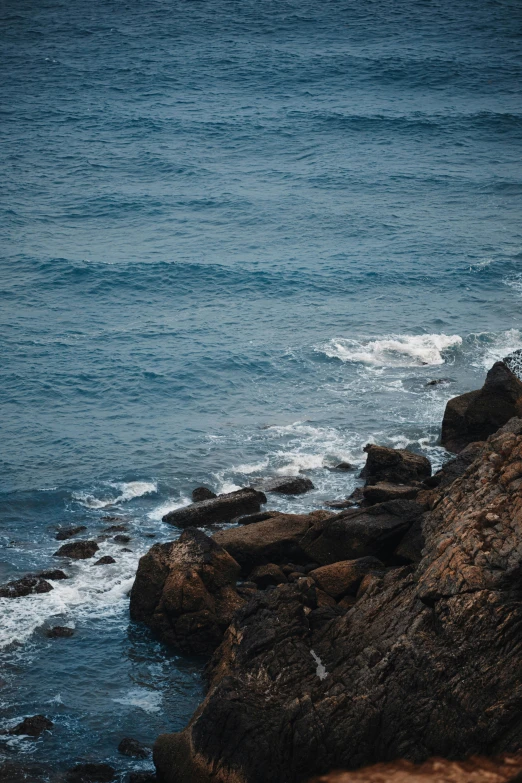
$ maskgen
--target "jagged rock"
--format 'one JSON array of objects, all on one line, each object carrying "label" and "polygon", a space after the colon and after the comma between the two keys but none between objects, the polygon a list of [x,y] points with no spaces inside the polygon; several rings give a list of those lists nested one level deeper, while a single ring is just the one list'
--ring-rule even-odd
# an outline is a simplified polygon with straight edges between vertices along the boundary
[{"label": "jagged rock", "polygon": [[162,783],[193,779],[201,783],[298,783],[334,769],[353,769],[402,757],[418,764],[435,755],[453,758],[518,752],[522,744],[522,563],[522,435],[507,430],[490,438],[481,455],[460,478],[441,491],[439,500],[424,521],[425,547],[419,565],[387,569],[383,575],[369,574],[360,585],[356,604],[337,617],[334,612],[316,626],[317,596],[310,577],[255,594],[236,614],[208,668],[209,684],[207,696],[187,728],[178,735],[162,735],[155,744],[154,759]]},{"label": "jagged rock", "polygon": [[37,573],[35,576],[39,577],[53,581],[57,581],[66,579],[70,578],[60,569],[49,569]]},{"label": "jagged rock", "polygon": [[144,759],[150,755],[150,749],[137,740],[131,738],[125,737],[120,742],[118,746],[118,750],[121,754],[135,758]]},{"label": "jagged rock", "polygon": [[268,520],[247,526],[218,531],[213,537],[217,544],[225,548],[241,567],[243,576],[247,575],[257,566],[273,562],[277,564],[285,563],[291,560],[309,562],[312,558],[307,556],[300,545],[300,540],[312,525],[323,519],[333,516],[330,512],[320,511],[309,515],[282,514]]},{"label": "jagged rock", "polygon": [[110,765],[103,763],[81,763],[68,770],[65,776],[66,783],[109,783],[114,780],[116,776],[116,772]]},{"label": "jagged rock", "polygon": [[197,529],[186,529],[177,541],[156,545],[140,560],[130,599],[130,611],[132,619],[147,624],[162,640],[188,654],[206,654],[213,651],[219,644],[235,610],[245,603],[234,588],[240,571],[239,565],[220,545]]},{"label": "jagged rock", "polygon": [[465,761],[453,761],[440,758],[431,759],[421,765],[416,765],[404,760],[382,763],[351,772],[336,772],[318,777],[308,783],[513,783],[522,781],[522,756],[520,754],[488,759],[479,756]]},{"label": "jagged rock", "polygon": [[360,477],[366,479],[366,486],[374,485],[384,481],[393,484],[408,484],[420,482],[431,475],[431,464],[427,458],[406,450],[389,448],[368,443],[364,450],[368,454],[365,466],[361,472]]},{"label": "jagged rock", "polygon": [[25,735],[33,737],[38,737],[45,731],[50,731],[54,725],[52,721],[42,715],[35,715],[37,716],[28,717],[14,727],[9,730],[7,734],[14,735]]},{"label": "jagged rock", "polygon": [[303,494],[313,489],[314,485],[310,479],[298,476],[284,476],[276,478],[267,479],[256,486],[256,489],[265,492],[270,492],[288,495],[294,495]]},{"label": "jagged rock", "polygon": [[48,592],[53,589],[52,585],[43,578],[36,575],[28,575],[20,579],[12,581],[0,587],[0,598],[17,598],[26,596],[32,594],[39,594]]},{"label": "jagged rock", "polygon": [[365,557],[356,560],[342,561],[321,567],[310,572],[310,576],[320,589],[337,600],[350,593],[355,595],[363,577],[371,571],[382,570],[385,565],[375,557]]},{"label": "jagged rock", "polygon": [[71,638],[74,634],[74,629],[66,626],[55,626],[46,630],[46,636],[49,638]]},{"label": "jagged rock", "polygon": [[484,385],[480,390],[469,392],[449,400],[446,407],[442,424],[441,443],[450,451],[459,452],[468,444],[475,441],[483,441],[514,417],[522,416],[522,382],[509,368],[510,356],[502,361],[496,362],[488,373]]},{"label": "jagged rock", "polygon": [[405,500],[393,500],[366,508],[346,511],[318,523],[309,529],[300,542],[300,546],[310,558],[324,565],[344,560],[351,560],[372,555],[388,562],[392,558],[395,548],[411,526],[423,514],[423,508],[413,501]]},{"label": "jagged rock", "polygon": [[368,505],[385,502],[389,500],[400,499],[415,499],[420,490],[419,486],[412,486],[400,484],[392,484],[388,482],[380,482],[374,485],[367,485],[362,489],[364,499]]},{"label": "jagged rock", "polygon": [[261,504],[266,503],[266,498],[264,494],[252,488],[248,488],[221,495],[213,499],[205,500],[171,511],[163,517],[163,521],[179,527],[187,527],[192,526],[196,527],[207,526],[217,523],[229,521],[237,516],[259,512]]},{"label": "jagged rock", "polygon": [[202,486],[195,488],[192,492],[192,499],[193,503],[200,502],[206,500],[213,499],[218,497],[216,493],[212,492],[209,488]]},{"label": "jagged rock", "polygon": [[68,557],[72,559],[87,559],[93,557],[96,552],[99,548],[97,543],[94,541],[76,541],[78,542],[73,542],[63,545],[58,551],[54,553],[54,556],[63,557]]},{"label": "jagged rock", "polygon": [[66,540],[75,536],[88,529],[83,525],[73,527],[63,528],[58,531],[55,536],[56,540]]},{"label": "jagged rock", "polygon": [[266,564],[268,565],[259,566],[253,570],[249,577],[249,581],[253,582],[258,588],[263,589],[271,585],[279,585],[287,582],[287,578],[285,574],[278,565],[272,563]]},{"label": "jagged rock", "polygon": [[116,562],[116,560],[111,556],[107,555],[102,557],[93,564],[95,566],[101,565],[112,564]]},{"label": "jagged rock", "polygon": [[261,512],[236,517],[230,521],[233,523],[240,525],[246,525],[267,520],[272,518],[276,516],[280,516],[282,512],[276,511],[259,511]]}]

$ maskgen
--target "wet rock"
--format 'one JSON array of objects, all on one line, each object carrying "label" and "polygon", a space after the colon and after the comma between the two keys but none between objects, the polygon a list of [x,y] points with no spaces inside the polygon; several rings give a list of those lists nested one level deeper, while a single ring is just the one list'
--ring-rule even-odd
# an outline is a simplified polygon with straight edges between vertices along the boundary
[{"label": "wet rock", "polygon": [[394,484],[407,484],[420,482],[431,475],[431,464],[427,458],[406,450],[389,448],[368,443],[364,450],[368,454],[365,466],[361,472],[360,477],[366,479],[366,486],[374,485],[383,482]]},{"label": "wet rock", "polygon": [[0,780],[3,783],[45,783],[49,780],[48,771],[36,764],[22,764],[10,762],[0,763]]},{"label": "wet rock", "polygon": [[396,499],[414,499],[419,492],[420,486],[412,486],[400,484],[392,484],[388,482],[380,482],[373,485],[367,485],[362,489],[364,500],[370,505]]},{"label": "wet rock", "polygon": [[287,582],[287,578],[279,566],[273,563],[269,563],[269,564],[255,568],[249,577],[249,581],[253,582],[259,589],[264,589],[270,585],[278,585]]},{"label": "wet rock", "polygon": [[93,564],[94,566],[112,564],[116,562],[116,560],[111,556],[107,555],[102,557]]},{"label": "wet rock", "polygon": [[246,525],[267,520],[277,516],[281,516],[281,512],[277,511],[259,511],[261,512],[236,517],[230,521],[233,523],[240,525]]},{"label": "wet rock", "polygon": [[422,516],[423,508],[413,501],[405,500],[393,500],[366,508],[343,512],[313,526],[301,539],[300,545],[309,558],[325,565],[343,560],[352,560],[372,555],[386,562],[392,561],[395,548],[414,522]]},{"label": "wet rock", "polygon": [[192,499],[193,503],[200,502],[206,500],[217,498],[217,494],[213,492],[206,487],[202,486],[195,488],[192,492]]},{"label": "wet rock", "polygon": [[230,493],[221,495],[213,499],[201,501],[185,507],[171,511],[163,517],[163,521],[178,527],[187,527],[192,526],[196,527],[207,526],[222,522],[227,522],[238,516],[259,512],[262,503],[266,503],[266,498],[263,493],[251,488],[247,488]]},{"label": "wet rock", "polygon": [[65,776],[66,783],[109,783],[116,778],[116,772],[110,765],[103,763],[81,763],[68,770]]},{"label": "wet rock", "polygon": [[432,387],[445,384],[448,384],[452,382],[452,378],[442,378],[438,379],[435,379],[430,381],[425,384],[426,387]]},{"label": "wet rock", "polygon": [[446,407],[442,424],[441,443],[450,451],[459,452],[470,442],[485,440],[511,419],[522,415],[522,383],[509,367],[510,356],[502,361],[496,362],[488,372],[485,383],[480,390],[469,392],[449,400]]},{"label": "wet rock", "polygon": [[485,441],[469,443],[454,459],[447,461],[439,471],[424,481],[424,485],[431,488],[445,488],[458,478],[463,475],[476,458],[480,456],[485,446]]},{"label": "wet rock", "polygon": [[35,576],[39,577],[53,581],[57,581],[67,579],[70,577],[60,569],[49,569],[37,573]]},{"label": "wet rock", "polygon": [[216,532],[213,537],[217,544],[225,548],[241,567],[243,576],[247,576],[256,566],[271,563],[281,564],[293,560],[304,562],[309,562],[311,558],[306,555],[300,544],[300,540],[313,524],[332,515],[328,512],[324,511],[306,515],[283,514],[265,521],[250,525]]},{"label": "wet rock", "polygon": [[17,598],[27,596],[33,594],[39,594],[48,592],[53,589],[52,585],[43,578],[38,576],[29,575],[20,579],[12,581],[0,587],[0,598]]},{"label": "wet rock", "polygon": [[55,626],[46,630],[46,636],[49,638],[71,638],[74,634],[74,629],[66,626]]},{"label": "wet rock", "polygon": [[353,508],[359,505],[359,501],[352,498],[347,498],[343,500],[339,500],[325,501],[324,505],[331,509],[340,510],[351,508]]},{"label": "wet rock", "polygon": [[[403,757],[419,764],[436,755],[460,760],[479,754],[509,754],[519,752],[522,734],[520,630],[522,626],[522,435],[509,430],[490,437],[481,455],[462,476],[440,491],[439,501],[424,518],[424,556],[416,567],[388,568],[382,575],[368,574],[359,587],[357,601],[350,609],[316,622],[318,609],[317,590],[308,584],[311,578],[257,593],[236,614],[208,668],[209,682],[205,700],[183,733],[158,737],[153,755],[162,783],[193,779],[201,783],[230,783],[230,769],[235,783],[298,783],[334,769],[354,769]],[[444,773],[444,762],[437,760],[430,771]],[[514,778],[518,771],[515,765],[502,779]]]},{"label": "wet rock", "polygon": [[115,542],[123,544],[127,543],[131,541],[131,537],[127,535],[123,534],[119,534],[115,536],[114,535],[113,539]]},{"label": "wet rock", "polygon": [[144,759],[148,757],[151,753],[150,749],[137,740],[126,737],[121,740],[118,746],[118,750],[121,754],[135,758]]},{"label": "wet rock", "polygon": [[137,772],[130,772],[128,779],[128,783],[154,783],[158,780],[155,774],[156,773],[143,771]]},{"label": "wet rock", "polygon": [[177,541],[164,544],[157,544],[140,560],[135,581],[131,591],[130,612],[133,620],[145,623],[165,642],[188,654],[208,654],[218,646],[235,610],[244,604],[244,599],[236,592],[235,585],[240,569],[236,561],[219,545],[200,531],[192,528],[184,531]]},{"label": "wet rock", "polygon": [[310,783],[514,783],[515,779],[522,780],[517,773],[522,772],[522,756],[519,754],[487,759],[479,756],[465,761],[455,761],[439,758],[431,759],[420,765],[404,760],[383,763],[350,772],[335,772],[314,778]]},{"label": "wet rock", "polygon": [[313,489],[314,485],[310,479],[298,476],[286,476],[284,477],[274,478],[265,480],[258,485],[256,485],[256,489],[265,492],[270,492],[288,495],[294,495],[303,494]]},{"label": "wet rock", "polygon": [[105,515],[101,517],[102,522],[103,521],[113,522],[118,521],[124,521],[125,519],[124,517],[116,515]]},{"label": "wet rock", "polygon": [[108,527],[104,529],[105,534],[106,533],[113,533],[124,532],[128,530],[128,525],[126,524],[116,524]]},{"label": "wet rock", "polygon": [[58,531],[55,536],[56,540],[66,540],[75,536],[88,529],[83,525],[73,527],[63,528]]},{"label": "wet rock", "polygon": [[45,731],[50,731],[54,725],[52,721],[42,715],[35,715],[37,716],[28,717],[14,727],[9,730],[7,734],[14,735],[25,735],[33,737],[38,737]]},{"label": "wet rock", "polygon": [[97,543],[94,541],[76,541],[78,542],[73,542],[63,545],[58,551],[54,553],[54,556],[61,557],[67,557],[73,559],[87,559],[93,557],[96,552],[99,548]]},{"label": "wet rock", "polygon": [[385,569],[383,563],[374,557],[366,557],[355,560],[342,561],[321,567],[309,573],[320,589],[337,600],[350,593],[355,595],[364,576],[372,571]]},{"label": "wet rock", "polygon": [[348,462],[340,462],[331,469],[335,471],[346,472],[347,472],[355,470],[356,468],[355,466]]}]

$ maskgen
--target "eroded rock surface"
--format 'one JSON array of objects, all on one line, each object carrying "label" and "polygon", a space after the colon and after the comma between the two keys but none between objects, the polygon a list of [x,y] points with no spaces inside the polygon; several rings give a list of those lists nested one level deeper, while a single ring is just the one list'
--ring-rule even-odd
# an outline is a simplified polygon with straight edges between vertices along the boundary
[{"label": "eroded rock surface", "polygon": [[182,508],[176,509],[168,513],[163,517],[163,521],[181,528],[192,526],[196,527],[207,526],[223,522],[227,522],[238,516],[259,512],[262,504],[266,503],[266,497],[263,493],[252,488],[248,488],[221,495],[214,498],[203,500]]},{"label": "eroded rock surface", "polygon": [[[520,751],[522,741],[522,437],[514,426],[490,438],[481,454],[453,484],[439,491],[425,520],[423,556],[419,564],[392,568],[365,576],[356,596],[341,604],[320,606],[319,590],[310,576],[255,594],[236,614],[208,668],[209,690],[205,700],[183,733],[160,736],[155,745],[154,758],[162,783],[184,780],[204,783],[302,783],[315,775],[403,758],[420,763],[433,756],[462,759],[478,753],[492,755]],[[354,532],[349,528],[334,541],[338,551],[327,555],[334,562],[342,557],[342,542]],[[321,534],[338,524],[340,515],[324,524]]]},{"label": "eroded rock surface", "polygon": [[367,454],[367,462],[361,473],[361,478],[365,478],[367,486],[385,482],[392,484],[410,484],[422,481],[431,475],[431,464],[427,458],[406,450],[389,448],[369,443],[364,449]]},{"label": "eroded rock surface", "polygon": [[314,488],[312,481],[306,477],[296,476],[284,476],[264,480],[255,488],[264,492],[270,492],[288,495],[296,495],[303,494]]}]

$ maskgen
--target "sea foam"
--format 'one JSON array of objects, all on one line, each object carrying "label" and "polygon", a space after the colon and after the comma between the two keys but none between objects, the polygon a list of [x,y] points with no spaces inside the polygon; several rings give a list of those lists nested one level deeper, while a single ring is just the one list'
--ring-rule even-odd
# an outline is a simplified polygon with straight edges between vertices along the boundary
[{"label": "sea foam", "polygon": [[343,338],[334,339],[317,349],[332,358],[337,358],[344,362],[359,362],[367,365],[382,366],[417,366],[428,365],[433,366],[445,364],[444,352],[448,349],[462,344],[462,338],[458,335],[432,334],[423,335],[391,335],[387,337],[365,341]]}]

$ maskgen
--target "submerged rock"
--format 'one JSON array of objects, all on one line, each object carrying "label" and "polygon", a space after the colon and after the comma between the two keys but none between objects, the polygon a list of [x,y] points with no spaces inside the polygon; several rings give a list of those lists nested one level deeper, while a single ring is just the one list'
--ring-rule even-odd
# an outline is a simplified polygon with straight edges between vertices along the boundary
[{"label": "submerged rock", "polygon": [[385,482],[392,484],[407,484],[420,482],[431,475],[431,464],[427,458],[406,450],[389,448],[368,443],[364,450],[368,454],[365,466],[361,472],[360,477],[365,478],[367,486]]},{"label": "submerged rock", "polygon": [[64,580],[69,578],[67,574],[60,569],[48,569],[50,570],[45,570],[37,573],[35,576],[54,581]]},{"label": "submerged rock", "polygon": [[93,564],[95,566],[101,565],[114,564],[116,561],[112,556],[108,555],[102,557]]},{"label": "submerged rock", "polygon": [[255,513],[260,510],[261,504],[266,503],[266,498],[263,493],[251,488],[247,488],[230,493],[221,495],[213,499],[204,500],[185,507],[174,510],[168,513],[163,517],[163,521],[179,527],[187,527],[192,526],[196,527],[207,526],[217,523],[229,521],[235,517],[246,514]]},{"label": "submerged rock", "polygon": [[236,517],[230,521],[234,524],[246,525],[267,520],[277,516],[280,516],[282,512],[276,511],[262,511],[255,513]]},{"label": "submerged rock", "polygon": [[46,630],[46,636],[49,638],[71,638],[74,634],[74,629],[66,626],[55,626]]},{"label": "submerged rock", "polygon": [[[520,751],[522,735],[520,630],[522,626],[522,435],[507,430],[492,436],[468,470],[444,489],[423,522],[424,550],[419,565],[393,568],[364,577],[352,608],[319,606],[318,591],[309,575],[292,584],[256,592],[234,618],[208,668],[209,685],[206,698],[183,733],[159,736],[154,749],[154,760],[162,783],[184,780],[202,783],[298,783],[334,769],[354,769],[399,757],[420,763],[433,756],[464,758],[477,754],[508,754]],[[342,531],[335,543],[339,552],[344,539]],[[323,531],[343,520],[327,520]]]},{"label": "submerged rock", "polygon": [[485,383],[480,390],[469,392],[451,399],[447,403],[442,424],[441,443],[450,451],[459,452],[471,442],[485,440],[512,418],[522,415],[522,383],[509,366],[515,367],[514,357],[507,357],[502,361],[496,362],[488,372]]},{"label": "submerged rock", "polygon": [[50,731],[54,725],[52,721],[42,715],[37,715],[25,718],[25,719],[7,732],[11,735],[25,735],[33,737],[38,737],[45,731]]},{"label": "submerged rock", "polygon": [[288,495],[294,495],[303,494],[313,489],[314,485],[310,479],[298,476],[284,476],[282,477],[267,479],[256,485],[256,489],[266,492],[270,492]]},{"label": "submerged rock", "polygon": [[56,540],[66,540],[73,537],[86,530],[88,528],[83,525],[73,527],[63,528],[58,531],[55,536]]},{"label": "submerged rock", "polygon": [[125,737],[120,742],[118,746],[118,750],[121,754],[135,758],[144,759],[148,757],[151,753],[150,749],[137,740],[131,738]]},{"label": "submerged rock", "polygon": [[65,776],[66,783],[110,783],[116,778],[116,772],[110,765],[103,763],[81,763],[68,770]]},{"label": "submerged rock", "polygon": [[26,596],[32,594],[39,594],[48,592],[53,589],[52,585],[43,578],[36,575],[28,575],[20,579],[12,581],[0,587],[0,598],[17,598]]},{"label": "submerged rock", "polygon": [[73,542],[63,545],[58,551],[54,553],[54,556],[61,557],[68,557],[72,559],[87,559],[93,557],[96,552],[99,548],[97,543],[94,541],[76,541],[78,542]]},{"label": "submerged rock", "polygon": [[202,486],[195,488],[192,492],[192,499],[193,503],[216,498],[218,495],[206,487]]},{"label": "submerged rock", "polygon": [[208,654],[218,646],[235,610],[245,602],[234,588],[240,571],[238,563],[218,544],[199,530],[191,528],[184,531],[177,541],[164,544],[156,544],[140,561],[130,597],[130,611],[132,619],[147,624],[162,640],[188,654]]}]

